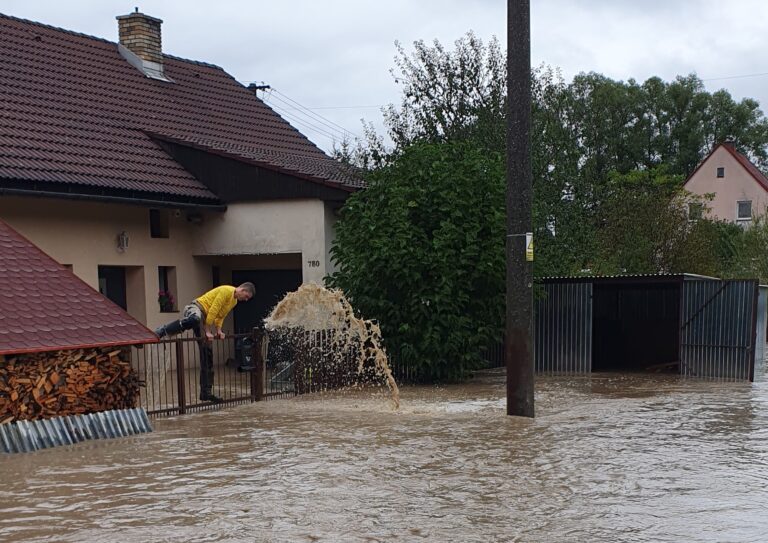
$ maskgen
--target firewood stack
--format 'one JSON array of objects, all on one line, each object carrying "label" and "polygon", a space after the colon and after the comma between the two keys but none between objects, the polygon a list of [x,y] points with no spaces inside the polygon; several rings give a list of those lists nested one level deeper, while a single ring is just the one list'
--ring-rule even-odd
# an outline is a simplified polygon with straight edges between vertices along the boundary
[{"label": "firewood stack", "polygon": [[59,416],[83,414],[113,409],[124,409],[136,407],[139,390],[139,380],[129,361],[129,352],[122,347],[67,350],[7,356],[0,364],[0,424],[20,420],[33,420]]}]

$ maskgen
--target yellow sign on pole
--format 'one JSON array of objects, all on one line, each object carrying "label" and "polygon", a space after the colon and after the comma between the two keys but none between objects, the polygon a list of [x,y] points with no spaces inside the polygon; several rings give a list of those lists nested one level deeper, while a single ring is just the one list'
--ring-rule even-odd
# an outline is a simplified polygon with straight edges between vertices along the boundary
[{"label": "yellow sign on pole", "polygon": [[526,234],[526,261],[531,262],[534,260],[534,253],[533,234],[530,232]]}]

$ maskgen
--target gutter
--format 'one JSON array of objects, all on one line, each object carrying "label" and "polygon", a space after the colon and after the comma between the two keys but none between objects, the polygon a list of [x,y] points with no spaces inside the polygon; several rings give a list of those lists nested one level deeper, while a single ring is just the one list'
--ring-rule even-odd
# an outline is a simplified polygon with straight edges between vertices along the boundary
[{"label": "gutter", "polygon": [[19,196],[90,201],[114,203],[152,207],[156,207],[182,209],[190,209],[210,211],[223,212],[227,210],[227,206],[223,204],[199,204],[169,201],[167,200],[158,200],[102,195],[94,195],[58,192],[53,192],[33,190],[6,188],[0,187],[0,195]]}]

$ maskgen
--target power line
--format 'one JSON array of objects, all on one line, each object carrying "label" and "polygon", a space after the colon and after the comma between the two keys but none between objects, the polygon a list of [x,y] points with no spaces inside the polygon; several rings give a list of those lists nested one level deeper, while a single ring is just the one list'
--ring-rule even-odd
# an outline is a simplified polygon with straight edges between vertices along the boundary
[{"label": "power line", "polygon": [[343,137],[355,137],[355,134],[341,126],[313,112],[308,112],[304,109],[292,106],[292,102],[282,98],[283,95],[273,89],[268,98],[270,104],[274,104],[276,100],[280,105],[282,109],[287,111],[290,109],[293,113],[306,119],[306,121],[316,125],[318,124],[323,126],[325,130],[333,133],[337,133]]},{"label": "power line", "polygon": [[332,121],[313,111],[284,94],[277,89],[273,89],[273,92],[283,99],[293,104],[299,108],[308,112],[307,115],[317,118],[322,124],[331,125],[339,129],[343,132],[350,135],[355,136],[355,134],[344,127]]},{"label": "power line", "polygon": [[760,72],[762,73],[757,73],[737,75],[720,77],[712,78],[701,79],[701,81],[713,81],[726,80],[748,78],[755,77],[759,77],[768,75],[768,72]]},{"label": "power line", "polygon": [[[261,82],[248,82],[248,89],[255,90],[269,91],[263,99],[265,103],[268,103],[275,108],[279,107],[282,112],[287,115],[288,109],[296,113],[292,117],[295,121],[304,123],[304,127],[308,123],[315,130],[321,132],[328,137],[333,137],[342,140],[353,138],[360,139],[359,135],[327,118],[319,114],[271,86]],[[274,103],[272,100],[280,101],[280,105]],[[318,123],[325,128],[320,128],[317,123]]]},{"label": "power line", "polygon": [[286,111],[272,103],[271,102],[270,106],[280,115],[293,124],[323,136],[334,142],[340,139],[338,135],[327,131],[321,127],[304,120]]}]

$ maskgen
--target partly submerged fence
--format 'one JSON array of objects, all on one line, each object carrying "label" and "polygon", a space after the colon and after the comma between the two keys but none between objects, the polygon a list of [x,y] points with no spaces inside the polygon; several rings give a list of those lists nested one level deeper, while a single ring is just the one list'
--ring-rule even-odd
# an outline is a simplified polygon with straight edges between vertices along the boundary
[{"label": "partly submerged fence", "polygon": [[[140,394],[138,406],[143,408],[151,415],[165,415],[182,414],[221,405],[259,401],[266,398],[291,392],[291,384],[282,382],[275,367],[266,368],[262,351],[262,330],[256,330],[251,334],[238,334],[208,341],[189,336],[183,336],[132,347],[131,352],[131,362],[140,379]],[[222,401],[215,403],[200,398],[201,348],[210,349],[213,373],[212,392]]]},{"label": "partly submerged fence", "polygon": [[[269,338],[262,329],[255,329],[249,334],[238,334],[210,341],[200,340],[189,335],[164,340],[131,348],[131,362],[139,377],[140,385],[139,407],[144,408],[150,416],[183,414],[225,405],[258,401],[289,395],[302,394],[345,387],[371,377],[358,375],[359,353],[349,349],[341,354],[333,349],[333,333],[327,330],[307,332],[289,337],[279,335]],[[214,403],[200,398],[201,347],[210,349],[213,369],[212,393],[222,401]]]},{"label": "partly submerged fence", "polygon": [[[144,408],[151,416],[183,414],[227,405],[258,401],[279,397],[337,389],[357,384],[383,383],[383,378],[376,372],[372,361],[362,360],[363,372],[360,372],[360,351],[352,348],[342,352],[333,348],[334,332],[329,330],[305,332],[288,336],[272,334],[268,337],[262,329],[255,329],[249,334],[238,334],[207,342],[188,335],[137,346],[131,348],[131,362],[139,377],[141,387],[138,407]],[[213,365],[213,394],[223,401],[216,403],[200,400],[201,344],[211,349]],[[397,383],[415,381],[416,371],[404,364],[399,364],[395,355],[390,357],[390,367]],[[504,367],[503,347],[495,345],[483,353],[487,368]]]}]

